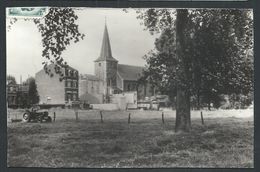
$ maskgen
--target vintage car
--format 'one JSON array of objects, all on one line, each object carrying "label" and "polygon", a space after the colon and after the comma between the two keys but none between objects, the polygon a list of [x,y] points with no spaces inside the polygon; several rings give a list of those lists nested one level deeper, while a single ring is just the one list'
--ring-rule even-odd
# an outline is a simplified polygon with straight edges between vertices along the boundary
[{"label": "vintage car", "polygon": [[47,114],[49,114],[48,111],[42,109],[42,111],[39,106],[35,106],[31,108],[26,110],[24,114],[23,115],[23,119],[22,117],[23,122],[51,122],[52,120],[52,118]]},{"label": "vintage car", "polygon": [[140,109],[147,110],[151,109],[151,101],[145,100],[141,100],[137,102],[137,108]]}]

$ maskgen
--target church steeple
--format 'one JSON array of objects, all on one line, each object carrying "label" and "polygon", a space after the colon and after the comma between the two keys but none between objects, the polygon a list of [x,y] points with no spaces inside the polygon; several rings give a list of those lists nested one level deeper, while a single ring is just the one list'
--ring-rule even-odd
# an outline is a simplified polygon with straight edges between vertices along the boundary
[{"label": "church steeple", "polygon": [[117,60],[113,58],[111,48],[109,36],[107,28],[107,25],[105,21],[105,26],[103,36],[103,38],[101,50],[99,58],[95,60],[95,62],[100,61],[117,61]]}]

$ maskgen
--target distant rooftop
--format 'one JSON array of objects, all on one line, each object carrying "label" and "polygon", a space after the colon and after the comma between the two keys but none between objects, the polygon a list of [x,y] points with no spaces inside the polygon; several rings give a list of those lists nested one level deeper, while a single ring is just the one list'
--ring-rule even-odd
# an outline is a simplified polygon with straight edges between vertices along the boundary
[{"label": "distant rooftop", "polygon": [[[78,70],[68,65],[61,65],[62,68],[68,69],[73,71],[77,71],[78,73]],[[52,70],[54,73],[55,64],[51,63],[52,64],[48,64],[47,67],[47,68]],[[43,67],[40,71],[36,72],[36,74],[45,70],[44,69]]]},{"label": "distant rooftop", "polygon": [[142,75],[142,73],[145,68],[146,67],[135,66],[122,64],[118,64],[118,73],[124,80],[137,81]]}]

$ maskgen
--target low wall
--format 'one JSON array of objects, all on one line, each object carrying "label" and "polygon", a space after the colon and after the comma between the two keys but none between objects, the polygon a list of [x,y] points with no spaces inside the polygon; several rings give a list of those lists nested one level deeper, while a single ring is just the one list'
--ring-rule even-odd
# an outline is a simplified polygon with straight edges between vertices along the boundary
[{"label": "low wall", "polygon": [[129,103],[125,106],[127,106],[127,109],[137,109],[138,108],[137,104],[131,103]]},{"label": "low wall", "polygon": [[91,104],[93,108],[93,109],[100,110],[119,110],[118,104],[112,103],[108,103],[110,104]]},{"label": "low wall", "polygon": [[111,97],[111,102],[115,104],[118,104],[119,109],[122,110],[126,110],[127,108],[132,109],[136,109],[137,107],[137,92],[135,91],[131,92],[124,92],[120,94],[113,94]]}]

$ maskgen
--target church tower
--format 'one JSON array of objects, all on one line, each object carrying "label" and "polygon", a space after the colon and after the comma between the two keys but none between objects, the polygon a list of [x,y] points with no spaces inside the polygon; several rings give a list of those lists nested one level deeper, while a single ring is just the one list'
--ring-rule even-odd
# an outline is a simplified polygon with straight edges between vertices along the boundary
[{"label": "church tower", "polygon": [[95,74],[98,78],[104,82],[104,94],[107,95],[111,94],[116,88],[116,84],[117,68],[118,61],[114,58],[113,59],[112,52],[109,37],[108,31],[107,29],[107,25],[105,24],[104,32],[103,34],[103,38],[100,55],[95,61]]}]

